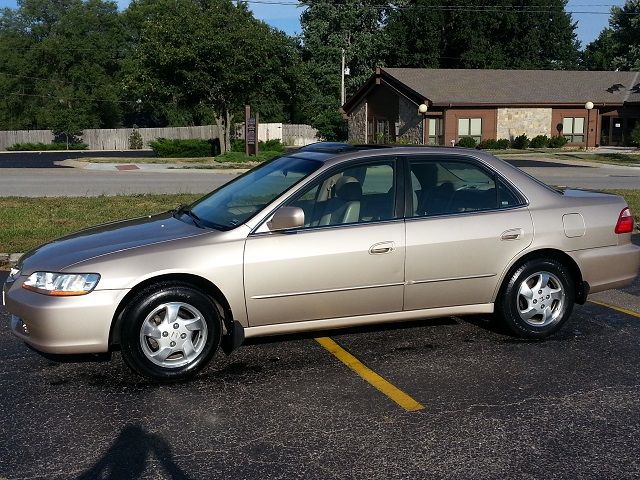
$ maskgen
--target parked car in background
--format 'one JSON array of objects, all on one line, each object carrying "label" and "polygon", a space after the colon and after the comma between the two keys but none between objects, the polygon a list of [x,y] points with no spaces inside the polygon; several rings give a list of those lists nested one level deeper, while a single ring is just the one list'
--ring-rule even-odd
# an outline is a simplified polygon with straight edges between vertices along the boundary
[{"label": "parked car in background", "polygon": [[634,220],[624,200],[616,195],[576,190],[554,190],[501,160],[481,151],[449,148],[408,147],[394,148],[318,143],[264,163],[192,204],[163,214],[99,226],[46,244],[25,255],[3,288],[14,334],[39,351],[64,354],[106,352],[119,348],[127,364],[137,373],[159,380],[174,380],[192,375],[205,366],[221,346],[228,353],[241,344],[244,338],[454,315],[497,313],[514,334],[527,338],[542,339],[559,330],[571,314],[574,303],[584,303],[589,293],[630,284],[639,271],[640,249],[630,242]]}]

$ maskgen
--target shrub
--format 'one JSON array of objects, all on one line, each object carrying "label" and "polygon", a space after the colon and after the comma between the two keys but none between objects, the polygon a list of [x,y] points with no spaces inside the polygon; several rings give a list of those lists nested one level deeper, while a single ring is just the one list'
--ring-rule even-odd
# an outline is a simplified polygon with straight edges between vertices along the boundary
[{"label": "shrub", "polygon": [[544,148],[548,147],[549,142],[549,138],[545,135],[538,135],[532,139],[529,146],[532,148]]},{"label": "shrub", "polygon": [[496,149],[500,150],[504,150],[508,149],[511,145],[511,143],[509,139],[504,139],[504,138],[496,141]]},{"label": "shrub", "polygon": [[277,152],[284,152],[284,146],[280,139],[273,139],[265,142],[259,142],[259,149],[261,150]]},{"label": "shrub", "polygon": [[554,136],[550,138],[548,143],[548,147],[553,148],[560,148],[567,144],[567,139],[563,136]]},{"label": "shrub", "polygon": [[232,139],[231,142],[231,151],[234,152],[245,152],[245,143],[244,139]]},{"label": "shrub", "polygon": [[214,156],[218,153],[216,148],[218,144],[216,140],[186,139],[187,140],[158,138],[157,140],[149,142],[149,144],[157,156],[165,158],[178,158],[183,157],[187,158],[200,157],[209,157]]},{"label": "shrub", "polygon": [[457,144],[457,146],[465,148],[475,148],[477,144],[476,140],[474,138],[470,137],[464,137],[460,138]]},{"label": "shrub", "polygon": [[[273,139],[265,142],[261,141],[259,143],[259,150],[262,151],[279,152],[283,152],[285,148],[280,139]],[[244,139],[231,139],[231,152],[245,152],[245,143]]]},{"label": "shrub", "polygon": [[142,137],[140,133],[137,129],[134,129],[129,136],[129,149],[134,150],[139,150],[143,148],[143,141]]},{"label": "shrub", "polygon": [[478,145],[477,148],[485,150],[488,149],[493,150],[498,149],[497,144],[497,140],[493,139],[484,139],[486,140],[482,140]]},{"label": "shrub", "polygon": [[640,122],[636,122],[636,124],[632,131],[630,136],[631,140],[635,145],[640,147]]},{"label": "shrub", "polygon": [[529,147],[530,141],[526,134],[523,134],[519,136],[514,138],[512,142],[512,147],[516,149],[526,149]]},{"label": "shrub", "polygon": [[[67,144],[65,143],[53,143],[49,144],[39,143],[18,143],[11,146],[7,147],[7,150],[12,151],[39,151],[62,150],[67,150]],[[68,146],[68,150],[86,150],[88,147],[88,145],[83,143],[70,143]]]}]

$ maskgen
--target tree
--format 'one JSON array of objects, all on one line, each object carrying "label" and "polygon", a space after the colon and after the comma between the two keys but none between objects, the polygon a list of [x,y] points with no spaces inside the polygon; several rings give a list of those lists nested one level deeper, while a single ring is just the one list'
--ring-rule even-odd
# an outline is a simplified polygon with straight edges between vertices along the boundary
[{"label": "tree", "polygon": [[0,128],[33,128],[52,127],[67,132],[80,129],[118,126],[120,121],[120,90],[116,78],[119,71],[119,57],[122,52],[124,37],[116,2],[100,0],[21,0],[16,11],[4,10],[0,22],[0,71],[7,94],[4,100],[8,113],[0,116]]},{"label": "tree", "polygon": [[640,12],[640,0],[628,0],[623,7],[612,6],[609,22],[609,27],[603,30],[597,39],[586,47],[583,61],[586,68],[594,70],[640,70]]},{"label": "tree", "polygon": [[341,58],[343,48],[350,73],[346,80],[347,99],[353,95],[372,73],[376,66],[381,65],[386,46],[383,21],[385,16],[385,9],[379,7],[380,0],[306,0],[302,2],[308,8],[301,14],[302,37],[303,41],[302,52],[306,75],[308,79],[307,90],[308,99],[304,106],[304,115],[313,126],[319,129],[322,135],[328,139],[334,139],[344,136],[344,123],[338,112],[340,106]]},{"label": "tree", "polygon": [[465,0],[447,6],[436,0],[415,0],[391,9],[387,25],[389,44],[386,65],[408,67],[473,68],[558,69],[576,68],[579,58],[579,44],[575,31],[576,25],[566,11],[567,0],[539,0],[531,7],[518,0],[499,0],[489,5],[485,2]]},{"label": "tree", "polygon": [[254,101],[256,107],[265,109],[268,115],[288,117],[287,107],[291,107],[291,79],[295,78],[296,48],[291,39],[254,18],[245,5],[235,5],[229,0],[139,0],[132,3],[126,13],[133,37],[130,57],[125,62],[125,87],[131,96],[142,99],[143,107],[159,112],[169,125],[199,124],[212,118],[217,122],[222,133],[221,146],[223,152],[230,149],[231,126],[234,118],[246,104]]}]

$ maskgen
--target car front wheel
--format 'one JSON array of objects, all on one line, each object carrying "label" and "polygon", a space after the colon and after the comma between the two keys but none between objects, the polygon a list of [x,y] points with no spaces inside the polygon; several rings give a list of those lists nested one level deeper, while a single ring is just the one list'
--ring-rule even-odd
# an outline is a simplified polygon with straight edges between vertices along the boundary
[{"label": "car front wheel", "polygon": [[534,259],[525,263],[512,273],[497,305],[498,311],[508,328],[517,335],[524,338],[539,339],[544,338],[558,331],[570,316],[574,306],[575,290],[574,283],[569,272],[563,264],[555,260],[549,259]]},{"label": "car front wheel", "polygon": [[194,375],[208,363],[219,347],[221,335],[221,320],[211,299],[190,285],[177,283],[165,283],[146,289],[136,296],[125,310],[121,330],[121,343],[123,359],[132,370],[146,377],[162,381],[180,380]]}]

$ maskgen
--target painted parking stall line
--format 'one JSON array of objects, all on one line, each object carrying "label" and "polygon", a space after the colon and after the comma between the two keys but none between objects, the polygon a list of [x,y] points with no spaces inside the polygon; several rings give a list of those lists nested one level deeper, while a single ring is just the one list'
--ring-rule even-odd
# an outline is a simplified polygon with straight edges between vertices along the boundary
[{"label": "painted parking stall line", "polygon": [[639,318],[640,318],[640,313],[624,308],[618,306],[603,302],[594,300],[590,300],[587,302],[608,308],[625,314]]},{"label": "painted parking stall line", "polygon": [[348,352],[332,339],[328,337],[320,337],[315,339],[317,342],[364,380],[397,404],[406,411],[413,412],[423,410],[425,407],[403,391],[369,368],[354,356]]}]

